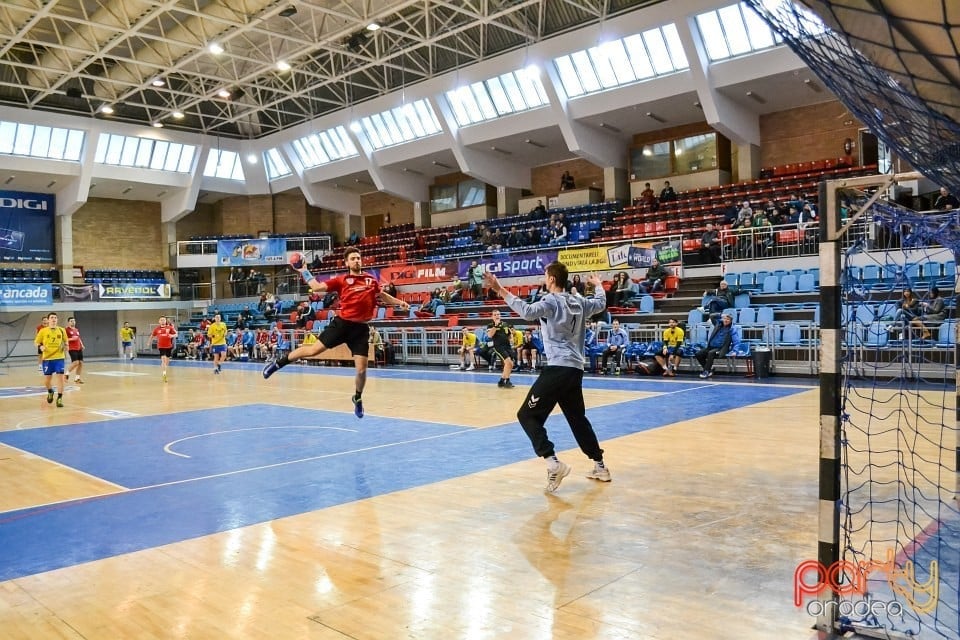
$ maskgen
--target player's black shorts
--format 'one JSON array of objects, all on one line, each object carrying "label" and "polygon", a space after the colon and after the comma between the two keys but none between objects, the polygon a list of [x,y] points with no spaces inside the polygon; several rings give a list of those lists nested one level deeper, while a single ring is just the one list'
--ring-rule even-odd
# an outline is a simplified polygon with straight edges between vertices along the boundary
[{"label": "player's black shorts", "polygon": [[331,349],[341,344],[347,344],[353,356],[368,356],[369,350],[369,340],[370,332],[367,324],[345,320],[338,316],[329,323],[319,336],[319,340],[327,349]]},{"label": "player's black shorts", "polygon": [[158,348],[160,356],[172,357],[173,352],[173,348],[169,348]]},{"label": "player's black shorts", "polygon": [[72,362],[83,361],[83,350],[69,350],[69,354]]}]

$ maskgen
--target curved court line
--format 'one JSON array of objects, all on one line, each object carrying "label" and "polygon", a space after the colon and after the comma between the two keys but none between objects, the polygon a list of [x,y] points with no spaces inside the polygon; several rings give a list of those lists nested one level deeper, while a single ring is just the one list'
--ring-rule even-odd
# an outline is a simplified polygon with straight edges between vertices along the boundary
[{"label": "curved court line", "polygon": [[351,429],[332,427],[298,425],[292,425],[288,426],[258,427],[210,432],[191,436],[172,441],[166,444],[163,451],[171,455],[186,458],[191,458],[191,456],[173,451],[171,447],[181,442],[193,439],[229,433],[271,429],[321,429],[343,431],[356,433],[358,430]]}]

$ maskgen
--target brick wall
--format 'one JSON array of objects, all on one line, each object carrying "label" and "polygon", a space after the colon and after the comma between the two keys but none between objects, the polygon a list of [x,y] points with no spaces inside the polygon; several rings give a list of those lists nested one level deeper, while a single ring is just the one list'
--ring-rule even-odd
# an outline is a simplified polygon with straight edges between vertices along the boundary
[{"label": "brick wall", "polygon": [[194,236],[202,236],[219,235],[221,226],[220,213],[212,204],[198,204],[194,211],[177,221],[176,226],[176,236],[179,241],[185,241]]},{"label": "brick wall", "polygon": [[[760,163],[762,168],[790,163],[840,157],[844,157],[843,142],[848,137],[856,142],[861,124],[838,100],[769,114],[760,117],[760,130],[761,136]],[[854,154],[854,163],[859,162]]]},{"label": "brick wall", "polygon": [[296,190],[277,194],[273,196],[273,233],[301,233],[307,231],[307,203],[300,191]]},{"label": "brick wall", "polygon": [[[383,226],[392,226],[414,222],[414,206],[412,202],[381,192],[365,194],[361,196],[361,210],[365,226],[365,235],[375,235],[380,227],[376,223],[382,220]],[[389,222],[386,222],[386,216],[389,212]]]},{"label": "brick wall", "polygon": [[160,217],[160,202],[151,202],[91,198],[72,217],[74,264],[82,265],[86,268],[163,269],[166,248],[162,239]]},{"label": "brick wall", "polygon": [[603,168],[582,159],[574,159],[531,168],[531,175],[532,191],[534,196],[556,196],[559,192],[560,178],[564,171],[569,171],[573,177],[577,188],[583,188],[593,186],[603,189],[604,183]]},{"label": "brick wall", "polygon": [[256,195],[229,197],[221,200],[216,204],[221,216],[221,234],[227,235],[250,234],[257,235],[260,231],[273,232],[274,222],[270,195]]}]

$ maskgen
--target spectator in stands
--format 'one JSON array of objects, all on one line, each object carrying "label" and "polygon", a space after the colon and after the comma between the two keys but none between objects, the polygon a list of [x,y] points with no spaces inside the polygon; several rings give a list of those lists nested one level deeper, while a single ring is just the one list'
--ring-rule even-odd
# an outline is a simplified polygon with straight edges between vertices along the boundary
[{"label": "spectator in stands", "polygon": [[505,246],[509,248],[518,248],[524,246],[524,237],[523,235],[516,226],[512,226],[510,231],[505,240]]},{"label": "spectator in stands", "polygon": [[684,330],[678,326],[677,320],[671,317],[668,321],[668,327],[663,331],[661,352],[653,356],[663,369],[663,376],[674,377],[681,361],[681,348],[684,341]]},{"label": "spectator in stands", "polygon": [[576,294],[583,295],[583,283],[580,274],[575,274],[572,279],[568,284],[567,292]]},{"label": "spectator in stands", "polygon": [[390,296],[397,297],[398,293],[395,285],[391,280],[384,286],[383,290]]},{"label": "spectator in stands", "polygon": [[938,288],[935,286],[929,289],[919,304],[919,308],[920,316],[911,320],[911,324],[919,328],[922,333],[922,339],[926,340],[931,337],[931,332],[928,325],[933,324],[938,325],[946,318],[945,301],[941,296]]},{"label": "spectator in stands", "polygon": [[421,232],[416,232],[414,240],[414,247],[418,253],[418,256],[421,257],[425,254],[426,250],[426,241]]},{"label": "spectator in stands", "polygon": [[297,327],[301,329],[305,328],[308,322],[316,319],[316,313],[308,301],[301,301],[296,309],[297,317]]},{"label": "spectator in stands", "polygon": [[522,331],[522,339],[518,349],[518,370],[522,370],[526,368],[531,371],[535,370],[538,360],[538,354],[542,352],[542,345],[536,345],[534,341],[533,331],[529,328]]},{"label": "spectator in stands", "polygon": [[661,191],[659,197],[659,202],[661,203],[673,201],[677,200],[678,197],[674,189],[671,185],[669,181],[665,181],[664,186]]},{"label": "spectator in stands", "polygon": [[557,245],[566,244],[567,240],[567,228],[563,221],[558,218],[551,229],[551,234],[550,245]]},{"label": "spectator in stands", "polygon": [[239,267],[234,267],[230,269],[229,280],[232,297],[240,297],[241,295],[242,283],[244,279],[243,270]]},{"label": "spectator in stands", "polygon": [[277,315],[277,300],[273,293],[267,292],[264,295],[264,303],[263,314],[268,321],[272,321]]},{"label": "spectator in stands", "polygon": [[318,270],[322,268],[322,262],[321,258],[319,254],[315,252],[313,258],[309,264],[309,268],[314,270]]},{"label": "spectator in stands", "polygon": [[732,225],[737,221],[738,217],[739,209],[733,200],[729,200],[721,212],[723,216],[722,223],[724,225]]},{"label": "spectator in stands", "polygon": [[489,250],[496,251],[502,249],[506,241],[500,229],[496,228],[493,232],[491,237],[491,241],[487,249]]},{"label": "spectator in stands", "polygon": [[800,238],[804,251],[816,242],[816,231],[813,227],[817,222],[817,217],[815,212],[809,205],[805,205],[801,211],[797,215],[797,227],[800,232]]},{"label": "spectator in stands", "polygon": [[473,260],[468,270],[467,277],[467,281],[473,300],[482,300],[482,286],[483,276],[482,269],[476,260]]},{"label": "spectator in stands", "polygon": [[561,177],[560,184],[560,190],[561,192],[570,190],[575,189],[575,181],[573,177],[569,171],[564,171]]},{"label": "spectator in stands", "polygon": [[424,304],[421,310],[431,314],[435,314],[438,307],[442,302],[441,297],[442,289],[438,287],[431,292],[431,296],[427,303]]},{"label": "spectator in stands", "polygon": [[479,241],[485,248],[489,248],[492,243],[493,245],[493,234],[490,230],[486,225],[482,225],[482,231],[480,236]]},{"label": "spectator in stands", "polygon": [[464,329],[462,333],[462,340],[460,349],[458,354],[460,363],[459,368],[461,370],[471,371],[475,369],[476,360],[475,355],[477,348],[478,342],[476,334],[471,331]]},{"label": "spectator in stands", "polygon": [[640,292],[645,294],[663,290],[666,278],[672,274],[661,264],[658,259],[654,258],[643,279],[639,284]]},{"label": "spectator in stands", "polygon": [[934,204],[934,208],[940,210],[951,210],[960,208],[960,200],[949,192],[949,190],[945,187],[940,187],[939,194]]},{"label": "spectator in stands", "polygon": [[719,314],[725,309],[733,307],[736,294],[725,280],[721,280],[717,288],[711,291],[710,290],[704,291],[704,296],[701,311],[709,314],[712,318]]},{"label": "spectator in stands", "polygon": [[355,246],[359,243],[360,239],[358,232],[354,230],[348,237],[347,244],[351,246]]},{"label": "spectator in stands", "polygon": [[759,258],[767,255],[771,253],[775,244],[775,233],[764,211],[756,210],[751,223],[753,239],[753,256]]},{"label": "spectator in stands", "polygon": [[601,362],[601,374],[606,374],[607,370],[608,359],[612,356],[615,358],[616,366],[616,373],[619,374],[623,353],[629,344],[629,336],[626,330],[621,327],[619,320],[613,320],[611,329],[607,337],[606,348],[603,350]]},{"label": "spectator in stands", "polygon": [[728,313],[721,315],[721,322],[716,325],[708,338],[707,345],[698,351],[695,356],[702,369],[699,377],[706,378],[713,376],[713,366],[715,358],[726,356],[732,344],[733,336],[732,316]]},{"label": "spectator in stands", "polygon": [[256,339],[255,331],[247,327],[243,332],[242,337],[242,346],[243,350],[249,359],[253,359],[255,355]]},{"label": "spectator in stands", "polygon": [[243,330],[238,328],[228,334],[226,339],[227,349],[227,358],[233,360],[239,360],[240,356],[243,351]]},{"label": "spectator in stands", "polygon": [[379,331],[373,325],[369,325],[369,333],[368,344],[372,345],[374,350],[375,362],[382,360],[385,364],[387,362],[385,346]]},{"label": "spectator in stands", "polygon": [[462,301],[464,285],[458,275],[454,275],[451,287],[450,300],[451,303],[457,303]]},{"label": "spectator in stands", "polygon": [[534,226],[527,229],[524,233],[524,240],[525,246],[535,246],[540,244],[541,240],[540,229]]},{"label": "spectator in stands", "polygon": [[920,315],[920,306],[919,301],[911,288],[905,288],[902,293],[901,304],[895,315],[895,322],[900,323],[902,327],[907,323],[912,323],[914,319]]},{"label": "spectator in stands", "polygon": [[546,215],[547,211],[544,205],[542,200],[538,200],[536,205],[529,213],[534,217],[542,217]]},{"label": "spectator in stands", "polygon": [[199,323],[199,330],[204,333],[210,325],[211,321],[208,315],[204,315]]},{"label": "spectator in stands", "polygon": [[702,264],[712,264],[720,262],[721,256],[721,242],[719,233],[712,223],[707,223],[705,232],[702,234],[700,244],[701,244],[699,252]]},{"label": "spectator in stands", "polygon": [[649,182],[647,182],[644,189],[640,195],[640,204],[650,210],[657,210],[657,200],[656,195]]},{"label": "spectator in stands", "polygon": [[607,306],[620,307],[625,306],[627,300],[634,296],[631,287],[632,281],[626,272],[621,271],[616,276],[610,290],[612,303]]},{"label": "spectator in stands", "polygon": [[250,309],[249,305],[245,305],[238,315],[238,316],[235,328],[246,329],[250,327],[253,319],[253,314]]}]

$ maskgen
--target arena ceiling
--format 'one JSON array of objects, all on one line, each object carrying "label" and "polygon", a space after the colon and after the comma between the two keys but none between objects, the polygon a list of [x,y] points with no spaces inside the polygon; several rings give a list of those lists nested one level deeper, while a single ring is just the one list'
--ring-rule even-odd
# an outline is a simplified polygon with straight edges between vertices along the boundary
[{"label": "arena ceiling", "polygon": [[[264,136],[467,65],[662,1],[652,0],[5,0],[0,5],[0,105],[99,117],[140,124],[162,122],[167,126],[210,135],[250,139]],[[114,110],[108,117],[100,111],[107,105]],[[210,51],[212,43],[222,48],[221,54]]]}]

